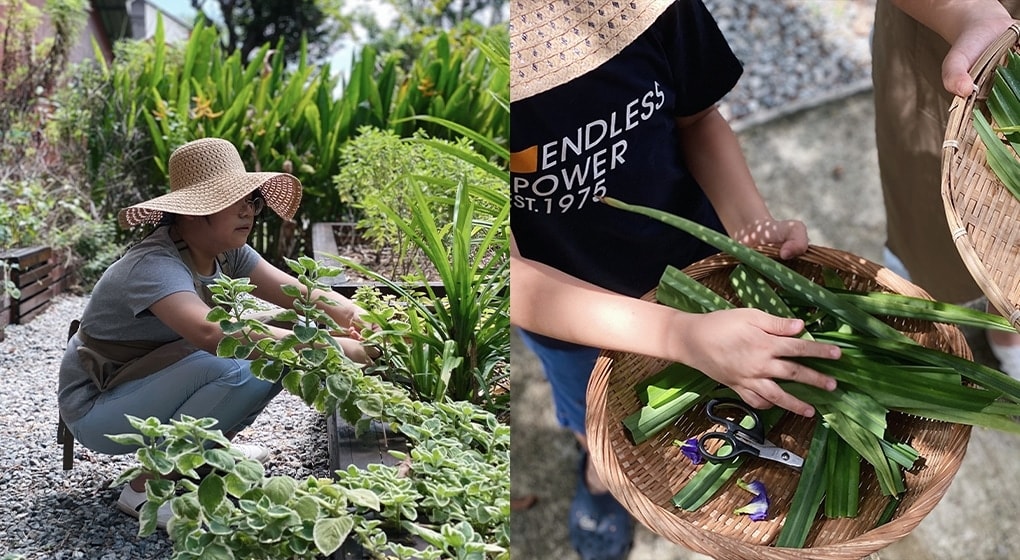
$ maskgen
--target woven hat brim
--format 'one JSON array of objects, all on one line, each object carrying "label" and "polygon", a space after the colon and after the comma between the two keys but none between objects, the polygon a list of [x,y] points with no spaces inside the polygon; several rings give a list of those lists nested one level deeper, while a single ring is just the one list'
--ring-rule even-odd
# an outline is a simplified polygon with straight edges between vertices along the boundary
[{"label": "woven hat brim", "polygon": [[225,175],[181,189],[123,209],[118,213],[118,221],[121,227],[128,228],[144,224],[154,224],[161,221],[165,213],[199,216],[214,214],[230,206],[254,190],[259,189],[268,207],[285,220],[292,220],[300,204],[302,189],[300,181],[291,174],[277,172],[247,172],[233,175]]},{"label": "woven hat brim", "polygon": [[570,81],[598,67],[612,58],[650,27],[676,0],[596,0],[592,3],[573,0],[512,0],[510,8],[511,100],[516,101],[528,98]]}]

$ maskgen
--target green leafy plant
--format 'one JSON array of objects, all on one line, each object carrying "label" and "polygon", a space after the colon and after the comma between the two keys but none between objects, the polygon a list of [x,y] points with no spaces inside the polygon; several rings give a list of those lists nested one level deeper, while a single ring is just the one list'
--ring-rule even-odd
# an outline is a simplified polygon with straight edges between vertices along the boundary
[{"label": "green leafy plant", "polygon": [[[507,25],[495,25],[479,35],[460,38],[455,34],[441,32],[429,42],[414,62],[406,83],[402,85],[395,100],[392,116],[393,127],[401,136],[408,137],[423,124],[407,120],[417,116],[424,115],[451,122],[504,142],[509,139],[509,114],[491,93],[509,91],[509,73],[504,70],[503,61],[485,50],[485,45],[509,45]],[[425,125],[427,133],[434,138],[455,138],[458,133],[437,122]],[[493,152],[486,155],[497,155]]]},{"label": "green leafy plant", "polygon": [[316,301],[328,301],[323,297],[312,299],[313,290],[330,290],[320,279],[339,274],[339,269],[320,266],[308,256],[286,261],[306,289],[305,295],[295,286],[281,286],[284,292],[295,298],[294,309],[283,310],[272,319],[277,322],[293,324],[292,333],[280,339],[269,337],[255,339],[254,334],[269,334],[267,326],[257,318],[252,318],[252,312],[260,309],[259,301],[249,296],[254,289],[247,278],[232,279],[224,278],[210,287],[214,300],[221,305],[210,312],[208,319],[219,323],[226,335],[241,333],[240,337],[225,336],[218,346],[218,354],[243,359],[256,354],[251,370],[258,377],[272,381],[282,381],[284,387],[320,412],[342,411],[347,419],[353,423],[359,421],[364,413],[380,417],[383,413],[383,393],[372,380],[361,375],[358,365],[345,356],[340,346],[331,334],[341,330],[334,320],[315,305]]},{"label": "green leafy plant", "polygon": [[51,98],[53,110],[47,123],[47,136],[52,145],[59,147],[61,158],[74,173],[82,191],[80,206],[97,220],[115,215],[117,211],[157,192],[159,181],[154,175],[150,158],[151,146],[147,133],[138,126],[145,107],[138,102],[142,95],[131,78],[140,72],[150,54],[151,47],[143,43],[120,41],[114,44],[114,63],[108,66],[98,46],[94,45],[96,59],[84,61],[71,69],[67,87],[58,88]]},{"label": "green leafy plant", "polygon": [[410,185],[411,217],[406,220],[388,208],[388,216],[430,260],[446,291],[441,298],[426,284],[426,297],[415,295],[409,285],[395,282],[347,259],[340,259],[344,264],[376,279],[391,288],[407,306],[402,317],[393,312],[369,308],[368,319],[382,326],[381,332],[370,335],[369,341],[377,343],[384,353],[374,366],[381,374],[406,380],[414,394],[420,398],[440,400],[446,395],[453,399],[487,403],[489,407],[498,407],[497,396],[493,391],[505,381],[509,371],[505,359],[509,352],[509,275],[508,242],[503,225],[508,221],[509,201],[491,223],[475,220],[475,206],[468,185],[459,184],[454,198],[452,222],[441,229],[432,217],[429,201],[421,188],[414,183]]},{"label": "green leafy plant", "polygon": [[[494,410],[506,407],[509,394],[502,387],[510,372],[505,357],[509,355],[509,194],[504,186],[509,184],[509,150],[499,142],[459,124],[435,117],[421,116],[415,119],[439,124],[494,154],[498,164],[459,144],[443,143],[430,138],[412,139],[463,161],[489,180],[471,182],[470,176],[410,174],[408,178],[408,216],[399,215],[391,206],[378,209],[429,259],[446,292],[441,297],[427,285],[425,297],[414,294],[410,286],[390,279],[348,259],[338,258],[340,262],[377,280],[398,294],[404,309],[375,309],[370,302],[361,302],[369,311],[371,319],[383,327],[369,339],[378,343],[384,354],[376,363],[380,373],[407,384],[418,398],[439,400],[442,396],[482,403]],[[509,73],[508,47],[493,40],[478,47],[493,63],[495,74]],[[490,91],[493,101],[503,110],[509,112],[508,90]],[[453,194],[452,198],[430,194],[430,189]]]},{"label": "green leafy plant", "polygon": [[[47,2],[40,8],[25,0],[0,0],[0,75],[0,165],[16,165],[23,154],[39,149],[42,111],[36,110],[46,99],[40,94],[53,88],[64,70],[67,58],[87,20],[88,4],[82,0],[58,0]],[[52,31],[46,39],[36,41],[35,34],[43,20],[45,15]]]},{"label": "green leafy plant", "polygon": [[[156,418],[141,419],[128,416],[129,422],[139,433],[111,435],[110,439],[125,445],[137,446],[138,465],[123,472],[114,483],[124,483],[142,474],[157,476],[146,481],[147,500],[140,513],[139,536],[156,531],[156,513],[160,505],[170,500],[173,516],[166,529],[174,543],[174,559],[236,558],[314,558],[321,554],[330,554],[339,548],[355,524],[347,509],[349,505],[378,509],[378,499],[371,492],[345,489],[325,480],[309,478],[301,482],[285,477],[266,477],[263,465],[230,448],[229,441],[215,427],[216,419],[183,417],[163,425]],[[176,481],[166,477],[172,473],[181,475]]]},{"label": "green leafy plant", "polygon": [[[170,499],[173,516],[167,530],[174,543],[174,559],[241,558],[257,559],[316,558],[333,553],[347,538],[354,538],[375,557],[435,559],[446,558],[509,560],[509,459],[510,429],[491,413],[469,402],[415,402],[403,388],[353,368],[332,369],[346,360],[337,346],[322,344],[323,357],[304,352],[303,346],[330,338],[331,322],[310,311],[311,301],[305,298],[275,316],[274,321],[292,321],[296,338],[278,341],[244,341],[220,344],[220,356],[245,356],[256,348],[261,354],[252,372],[271,380],[283,376],[285,388],[313,405],[332,404],[355,412],[357,429],[365,430],[372,421],[380,421],[403,433],[412,444],[408,453],[395,453],[402,462],[397,468],[380,465],[337,471],[335,479],[310,477],[300,482],[286,476],[267,476],[259,463],[240,459],[209,419],[184,418],[164,426],[154,419],[129,419],[139,433],[111,436],[118,442],[136,446],[139,465],[123,472],[120,483],[144,473],[158,477],[147,482],[148,503],[141,513],[140,536],[155,531],[155,511]],[[227,333],[264,333],[267,324],[247,317],[260,306],[250,296],[250,286],[245,280],[220,278],[210,289],[227,308],[210,314]],[[302,286],[311,287],[340,271],[308,259],[294,264]],[[423,543],[412,548],[396,535],[416,535]],[[347,383],[350,391],[342,397],[335,394],[336,385]],[[168,480],[170,473],[183,475],[179,480]],[[319,398],[326,391],[336,398]],[[286,381],[292,374],[298,382]]]},{"label": "green leafy plant", "polygon": [[0,182],[0,250],[13,247],[27,246],[37,243],[43,236],[48,214],[54,209],[55,201],[39,179],[32,180],[8,180]]},{"label": "green leafy plant", "polygon": [[0,261],[0,271],[2,271],[2,281],[0,281],[0,301],[4,301],[8,297],[16,299],[20,297],[21,293],[20,290],[17,286],[11,279],[11,272],[17,265],[12,265],[6,261]]},{"label": "green leafy plant", "polygon": [[411,140],[401,139],[395,132],[364,127],[358,136],[345,144],[341,151],[341,170],[333,179],[339,198],[358,212],[357,224],[362,236],[376,247],[378,263],[380,252],[386,248],[392,249],[394,257],[389,270],[375,269],[392,278],[404,277],[416,271],[421,254],[389,216],[389,209],[400,216],[409,216],[413,202],[411,182],[416,182],[429,196],[431,212],[439,228],[446,227],[450,218],[448,200],[453,198],[455,191],[452,184],[428,183],[417,180],[416,176],[463,178],[465,182],[491,189],[502,188],[501,178],[493,176],[469,161],[447,153],[447,149],[475,153],[467,139],[462,138],[456,141],[434,140],[442,149],[424,142],[429,137],[422,131],[415,132]]},{"label": "green leafy plant", "polygon": [[[993,83],[987,103],[988,112],[997,124],[994,128],[978,107],[973,110],[973,121],[975,129],[987,149],[988,165],[1014,197],[1020,198],[1020,164],[1017,160],[1017,150],[1020,146],[1020,77],[1020,55],[1012,51],[1007,54],[1006,64],[995,69]],[[1005,139],[1005,143],[997,136],[997,132],[1001,132]]]}]

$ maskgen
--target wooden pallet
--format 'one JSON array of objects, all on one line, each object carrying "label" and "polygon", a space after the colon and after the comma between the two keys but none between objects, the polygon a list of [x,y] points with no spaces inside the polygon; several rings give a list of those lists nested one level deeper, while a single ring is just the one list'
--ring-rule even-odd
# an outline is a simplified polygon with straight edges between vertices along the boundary
[{"label": "wooden pallet", "polygon": [[67,290],[73,282],[73,274],[63,259],[48,246],[13,249],[0,253],[0,257],[10,268],[10,279],[21,292],[18,299],[10,298],[6,307],[0,308],[0,326],[7,324],[25,324],[47,309],[55,296]]}]

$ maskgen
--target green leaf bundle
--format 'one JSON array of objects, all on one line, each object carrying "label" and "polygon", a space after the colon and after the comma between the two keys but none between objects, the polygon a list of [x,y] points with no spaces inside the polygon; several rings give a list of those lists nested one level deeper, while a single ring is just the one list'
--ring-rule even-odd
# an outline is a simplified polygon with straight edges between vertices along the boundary
[{"label": "green leaf bundle", "polygon": [[[792,382],[781,382],[782,389],[814,406],[821,416],[801,477],[777,546],[803,546],[820,506],[827,517],[855,517],[859,510],[861,467],[865,462],[875,471],[882,493],[891,497],[889,516],[906,490],[903,471],[912,468],[921,457],[914,447],[887,437],[887,417],[892,410],[931,419],[1019,432],[1014,416],[1020,415],[1020,383],[997,370],[917,343],[884,321],[891,317],[1010,331],[1008,320],[978,310],[896,294],[850,291],[832,270],[827,270],[821,285],[771,258],[704,226],[664,212],[604,197],[605,204],[656,219],[680,229],[739,260],[729,276],[735,301],[782,317],[807,317],[803,336],[842,347],[840,359],[798,358],[799,362],[837,379],[839,387],[831,392]],[[679,270],[672,268],[665,270],[657,294],[659,302],[694,314],[730,309],[735,304]],[[741,465],[737,461],[703,467],[673,502],[684,509],[704,504]],[[669,386],[656,385],[657,394],[670,394]],[[683,388],[694,386],[690,371]],[[655,418],[664,426],[676,419]],[[656,381],[670,383],[664,376]]]}]

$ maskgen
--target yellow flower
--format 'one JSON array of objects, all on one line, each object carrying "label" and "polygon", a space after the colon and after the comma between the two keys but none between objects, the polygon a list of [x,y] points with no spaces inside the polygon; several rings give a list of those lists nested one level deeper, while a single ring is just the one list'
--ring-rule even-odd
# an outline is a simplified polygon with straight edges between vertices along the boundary
[{"label": "yellow flower", "polygon": [[195,105],[191,113],[191,119],[198,119],[204,117],[214,119],[222,115],[224,111],[214,112],[211,108],[212,101],[203,99],[198,96],[191,98]]}]

